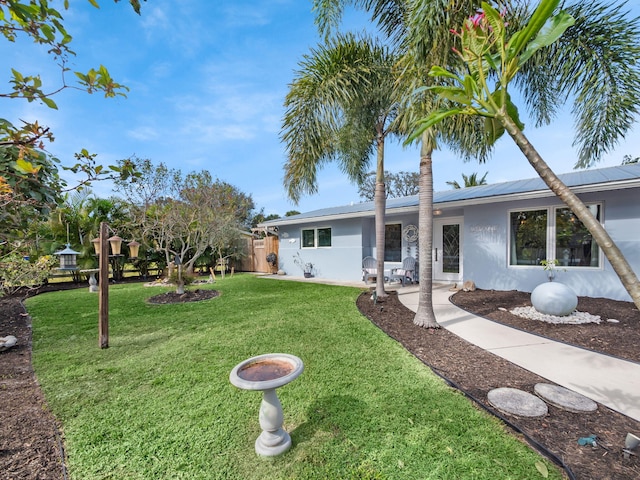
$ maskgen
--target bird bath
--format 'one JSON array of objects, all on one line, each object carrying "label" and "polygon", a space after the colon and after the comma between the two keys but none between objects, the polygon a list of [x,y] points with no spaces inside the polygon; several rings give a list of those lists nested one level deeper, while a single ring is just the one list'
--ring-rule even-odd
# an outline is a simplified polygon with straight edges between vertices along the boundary
[{"label": "bird bath", "polygon": [[259,422],[263,431],[256,440],[255,445],[256,454],[266,456],[274,456],[286,452],[291,446],[291,440],[289,434],[282,428],[283,420],[283,413],[281,405],[276,393],[276,388],[286,385],[300,375],[304,369],[303,362],[297,357],[292,355],[279,353],[275,354],[265,354],[247,359],[234,367],[230,374],[230,382],[235,386],[241,389],[263,391],[263,397],[259,413]]}]

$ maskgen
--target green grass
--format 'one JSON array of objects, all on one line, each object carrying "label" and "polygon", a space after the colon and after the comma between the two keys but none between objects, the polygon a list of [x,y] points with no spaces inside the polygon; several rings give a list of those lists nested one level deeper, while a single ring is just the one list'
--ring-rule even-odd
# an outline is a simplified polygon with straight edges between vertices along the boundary
[{"label": "green grass", "polygon": [[[248,275],[237,275],[210,286],[221,291],[221,296],[210,301],[177,305],[149,305],[144,300],[166,289],[139,285],[118,285],[110,287],[110,349],[98,348],[98,297],[84,289],[45,294],[27,300],[34,327],[34,366],[50,407],[62,424],[70,476],[77,479],[541,479],[535,464],[542,462],[548,465],[551,478],[561,478],[559,471],[508,432],[495,419],[480,411],[361,315],[354,305],[359,289],[298,282],[261,279]],[[256,456],[253,443],[260,432],[258,417],[261,393],[236,389],[229,383],[229,373],[236,364],[250,356],[279,351],[300,356],[306,369],[294,382],[277,390],[283,408],[286,428],[294,442],[291,451],[273,459]]]}]

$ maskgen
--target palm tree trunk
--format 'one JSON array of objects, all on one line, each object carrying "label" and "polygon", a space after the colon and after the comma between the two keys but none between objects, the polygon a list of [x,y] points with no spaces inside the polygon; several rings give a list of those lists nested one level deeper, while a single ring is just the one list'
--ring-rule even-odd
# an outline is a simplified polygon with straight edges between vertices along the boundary
[{"label": "palm tree trunk", "polygon": [[437,322],[433,308],[432,286],[432,258],[433,236],[433,186],[432,163],[433,144],[430,133],[424,132],[422,138],[420,157],[419,199],[419,299],[417,311],[413,320],[414,324],[427,328],[441,328]]},{"label": "palm tree trunk", "polygon": [[376,248],[377,270],[378,274],[376,277],[376,294],[379,299],[387,295],[385,291],[384,280],[385,237],[385,218],[386,200],[384,170],[384,136],[378,135],[377,142],[377,160],[376,181],[374,197],[375,215]]},{"label": "palm tree trunk", "polygon": [[635,305],[640,309],[640,284],[638,278],[622,253],[602,225],[585,205],[557,176],[549,167],[523,133],[507,114],[498,114],[497,117],[523,153],[529,162],[553,193],[557,195],[571,210],[585,226],[604,253]]}]

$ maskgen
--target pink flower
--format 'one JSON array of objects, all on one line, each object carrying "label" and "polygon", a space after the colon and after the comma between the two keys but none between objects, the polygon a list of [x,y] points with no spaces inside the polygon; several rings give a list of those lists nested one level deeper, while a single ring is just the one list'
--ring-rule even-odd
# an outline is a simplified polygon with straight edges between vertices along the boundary
[{"label": "pink flower", "polygon": [[476,13],[473,17],[470,17],[470,20],[474,27],[479,27],[482,23],[485,17],[485,16],[484,12],[478,12],[480,13]]}]

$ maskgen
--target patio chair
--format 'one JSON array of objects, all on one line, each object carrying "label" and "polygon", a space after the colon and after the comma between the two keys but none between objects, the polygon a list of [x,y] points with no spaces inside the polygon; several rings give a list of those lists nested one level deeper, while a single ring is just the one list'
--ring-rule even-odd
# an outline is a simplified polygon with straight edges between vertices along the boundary
[{"label": "patio chair", "polygon": [[413,283],[415,278],[416,260],[412,257],[406,257],[403,259],[402,268],[396,268],[391,270],[390,280],[397,280],[401,281],[403,288],[407,280],[411,283]]},{"label": "patio chair", "polygon": [[366,283],[372,278],[377,278],[377,261],[374,257],[368,256],[363,259],[362,266],[363,281]]}]

